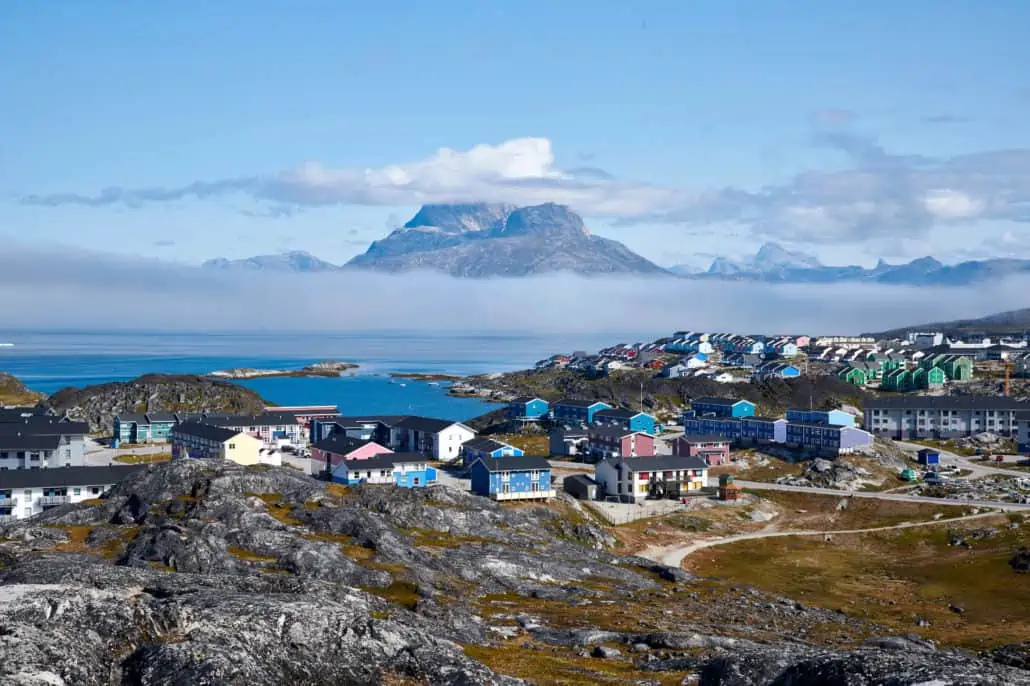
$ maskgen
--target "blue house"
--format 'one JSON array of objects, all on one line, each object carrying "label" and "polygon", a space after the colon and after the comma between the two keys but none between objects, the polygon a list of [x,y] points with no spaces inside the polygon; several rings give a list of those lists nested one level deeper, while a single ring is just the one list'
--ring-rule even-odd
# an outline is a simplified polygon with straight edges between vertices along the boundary
[{"label": "blue house", "polygon": [[741,439],[743,430],[742,419],[732,417],[694,416],[690,413],[686,413],[682,421],[685,436],[713,435],[722,437],[730,441],[736,441]]},{"label": "blue house", "polygon": [[606,409],[612,409],[612,406],[604,402],[579,399],[564,399],[554,403],[552,407],[552,417],[556,422],[566,424],[590,424],[594,422],[594,416],[596,412]]},{"label": "blue house", "polygon": [[125,443],[135,444],[158,443],[165,443],[169,441],[172,429],[180,422],[177,416],[168,412],[152,412],[143,414],[135,413],[116,415],[113,419],[113,448]]},{"label": "blue house", "polygon": [[754,403],[744,400],[710,397],[703,397],[691,400],[691,407],[694,413],[698,416],[710,414],[719,417],[733,417],[737,418],[754,416],[756,407]]},{"label": "blue house", "polygon": [[511,445],[485,437],[478,437],[462,444],[461,448],[462,454],[462,465],[468,469],[478,458],[496,458],[518,456],[524,456],[524,451]]},{"label": "blue house", "polygon": [[835,426],[855,426],[855,417],[849,413],[838,409],[831,410],[805,409],[789,409],[786,414],[787,420],[797,422],[823,424]]},{"label": "blue house", "polygon": [[620,408],[598,410],[594,415],[594,422],[599,425],[606,426],[616,426],[630,431],[647,433],[653,435],[656,431],[656,418],[652,415],[642,412],[635,412],[631,410]]},{"label": "blue house", "polygon": [[548,415],[550,411],[550,407],[549,402],[540,398],[525,396],[514,398],[509,404],[509,418],[519,420],[538,420]]},{"label": "blue house", "polygon": [[472,493],[500,501],[535,499],[547,499],[555,496],[555,491],[552,487],[550,465],[545,457],[538,456],[503,457],[499,458],[480,458],[471,466],[471,489]]},{"label": "blue house", "polygon": [[794,365],[780,362],[769,362],[760,366],[755,372],[755,376],[761,379],[776,378],[795,378],[799,377],[801,373],[799,368]]},{"label": "blue house", "polygon": [[425,455],[418,453],[394,453],[390,454],[379,454],[366,459],[344,461],[339,463],[332,475],[332,481],[349,485],[365,484],[394,485],[401,487],[414,488],[424,487],[437,481],[437,470],[429,465]]},{"label": "blue house", "polygon": [[788,420],[780,418],[758,417],[744,417],[740,421],[740,436],[741,440],[757,443],[782,443],[786,442]]},{"label": "blue house", "polygon": [[925,466],[938,466],[940,463],[940,453],[936,450],[928,448],[925,448],[918,451],[918,463]]}]

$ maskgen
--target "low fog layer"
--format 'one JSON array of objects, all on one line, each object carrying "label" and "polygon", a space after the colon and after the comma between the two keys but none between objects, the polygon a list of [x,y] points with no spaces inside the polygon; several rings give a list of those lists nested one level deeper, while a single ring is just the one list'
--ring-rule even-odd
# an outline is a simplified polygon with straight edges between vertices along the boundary
[{"label": "low fog layer", "polygon": [[561,275],[520,279],[464,280],[428,273],[392,275],[370,273],[286,274],[223,272],[150,260],[130,260],[105,254],[0,244],[0,329],[31,328],[66,328],[199,331],[264,331],[473,330],[559,332],[632,330],[669,332],[682,328],[752,332],[855,333],[986,314],[1029,305],[1030,278],[959,288],[920,288],[876,285],[779,285],[681,280],[673,278],[585,278]]}]

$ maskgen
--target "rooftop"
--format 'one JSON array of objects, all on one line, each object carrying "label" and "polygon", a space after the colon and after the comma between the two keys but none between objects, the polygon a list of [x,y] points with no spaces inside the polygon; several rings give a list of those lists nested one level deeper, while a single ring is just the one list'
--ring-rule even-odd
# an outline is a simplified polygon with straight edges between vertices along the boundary
[{"label": "rooftop", "polygon": [[196,422],[188,422],[175,426],[172,431],[172,436],[179,435],[190,436],[220,442],[224,442],[238,435],[237,431],[208,424]]},{"label": "rooftop", "polygon": [[346,466],[348,471],[357,471],[383,469],[389,469],[398,464],[418,464],[427,462],[427,456],[417,453],[386,453],[373,456],[367,459],[357,460],[348,460],[341,463]]},{"label": "rooftop", "polygon": [[0,489],[10,489],[48,487],[91,486],[111,485],[134,473],[148,469],[151,465],[120,465],[103,467],[64,467],[35,470],[11,470],[0,472]]},{"label": "rooftop", "polygon": [[544,400],[538,397],[532,396],[520,396],[515,398],[510,401],[513,404],[526,404],[538,400]]},{"label": "rooftop", "polygon": [[483,464],[489,472],[503,472],[520,471],[541,470],[550,469],[550,465],[546,458],[541,456],[509,456],[511,457],[491,458],[481,458],[477,460],[475,464]]},{"label": "rooftop", "polygon": [[681,437],[685,442],[693,444],[698,443],[710,443],[714,442],[721,443],[729,443],[729,441],[726,437],[714,434],[701,434],[699,435],[685,435]]},{"label": "rooftop", "polygon": [[1030,402],[1022,401],[1002,396],[980,396],[976,395],[934,396],[907,395],[871,398],[865,401],[865,409],[949,409],[972,410],[1030,410]]},{"label": "rooftop", "polygon": [[458,423],[451,420],[432,418],[417,416],[408,416],[396,422],[393,426],[425,433],[438,433]]},{"label": "rooftop", "polygon": [[633,472],[681,470],[688,469],[708,469],[708,464],[698,457],[674,456],[657,456],[653,457],[642,457],[619,459],[610,459],[605,462],[617,467],[621,466]]},{"label": "rooftop", "polygon": [[716,405],[730,407],[742,402],[750,402],[741,399],[714,397],[700,397],[692,400],[690,404],[701,404]]},{"label": "rooftop", "polygon": [[61,444],[61,434],[52,434],[44,435],[29,433],[0,433],[0,451],[25,451],[48,450],[57,450]]},{"label": "rooftop", "polygon": [[326,439],[311,444],[311,448],[339,455],[346,455],[367,445],[374,441],[360,439],[351,437],[341,434],[336,434]]},{"label": "rooftop", "polygon": [[462,444],[462,448],[485,452],[491,452],[508,446],[509,445],[487,437],[477,437]]},{"label": "rooftop", "polygon": [[553,403],[557,406],[582,407],[587,408],[599,404],[607,404],[602,401],[573,398],[566,398]]}]

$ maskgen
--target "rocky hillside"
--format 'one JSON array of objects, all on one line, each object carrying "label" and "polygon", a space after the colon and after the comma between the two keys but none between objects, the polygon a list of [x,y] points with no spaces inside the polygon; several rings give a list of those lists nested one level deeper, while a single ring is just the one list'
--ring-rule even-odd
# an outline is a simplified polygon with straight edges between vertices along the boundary
[{"label": "rocky hillside", "polygon": [[27,387],[16,377],[8,373],[0,372],[0,406],[9,405],[34,405],[44,397],[43,394],[36,393],[32,391]]},{"label": "rocky hillside", "polygon": [[193,375],[177,375],[149,374],[127,382],[112,382],[80,388],[68,388],[60,390],[45,400],[45,404],[76,419],[88,422],[93,431],[109,430],[114,414],[151,411],[216,412],[256,414],[269,404],[254,391],[232,383]]},{"label": "rocky hillside", "polygon": [[[882,628],[840,612],[819,609],[609,552],[611,536],[568,505],[510,508],[443,487],[426,490],[327,486],[286,469],[246,468],[228,462],[171,462],[135,473],[100,501],[54,509],[32,520],[0,528],[1,682],[15,684],[180,685],[515,684],[518,676],[539,683],[678,683],[696,680],[702,684],[1030,684],[1030,672],[909,638],[882,635]],[[1025,648],[1016,645],[1002,654],[1008,665],[1026,656]]]},{"label": "rocky hillside", "polygon": [[667,274],[664,270],[615,241],[591,235],[580,217],[564,206],[549,204],[520,208],[504,205],[469,204],[424,206],[412,220],[383,239],[374,242],[365,253],[352,259],[346,266],[394,272],[422,269],[445,272],[458,277],[521,276],[546,273],[567,272],[588,275],[625,274]]}]

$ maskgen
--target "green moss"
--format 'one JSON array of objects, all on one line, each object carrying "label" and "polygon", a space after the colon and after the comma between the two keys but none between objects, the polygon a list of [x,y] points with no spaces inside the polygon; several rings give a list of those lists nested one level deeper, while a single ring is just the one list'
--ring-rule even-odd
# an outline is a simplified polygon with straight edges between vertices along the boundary
[{"label": "green moss", "polygon": [[226,550],[235,557],[240,560],[265,563],[274,562],[277,558],[273,556],[262,555],[246,549],[237,547],[230,547]]}]

